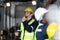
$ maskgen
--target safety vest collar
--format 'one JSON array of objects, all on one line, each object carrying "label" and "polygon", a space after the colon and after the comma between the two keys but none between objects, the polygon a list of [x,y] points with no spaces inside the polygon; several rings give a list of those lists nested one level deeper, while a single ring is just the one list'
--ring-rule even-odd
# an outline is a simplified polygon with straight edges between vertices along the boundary
[{"label": "safety vest collar", "polygon": [[38,31],[38,28],[44,24],[40,23],[39,24],[36,29],[34,35],[34,40],[38,40],[36,38],[36,32],[41,31],[43,30],[39,29]]},{"label": "safety vest collar", "polygon": [[36,19],[32,19],[28,24],[29,25],[31,25],[35,20]]},{"label": "safety vest collar", "polygon": [[40,23],[39,24],[36,29],[36,33],[38,31],[43,31],[41,29],[37,29],[44,24]]}]

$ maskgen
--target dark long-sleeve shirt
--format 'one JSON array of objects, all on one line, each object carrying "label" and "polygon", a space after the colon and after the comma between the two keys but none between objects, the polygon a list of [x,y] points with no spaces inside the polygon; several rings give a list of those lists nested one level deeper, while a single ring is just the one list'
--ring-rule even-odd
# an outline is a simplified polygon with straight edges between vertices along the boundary
[{"label": "dark long-sleeve shirt", "polygon": [[44,24],[37,29],[41,29],[41,31],[40,32],[36,32],[36,34],[37,40],[43,40],[48,38],[46,33],[46,29],[48,25],[48,23],[43,23],[41,20],[40,23]]},{"label": "dark long-sleeve shirt", "polygon": [[[31,19],[28,21],[23,22],[25,30],[27,30],[29,32],[35,31],[36,27],[37,27],[38,23],[36,19],[34,19],[34,22],[30,25],[27,24],[33,19]],[[32,28],[33,26],[33,30]]]}]

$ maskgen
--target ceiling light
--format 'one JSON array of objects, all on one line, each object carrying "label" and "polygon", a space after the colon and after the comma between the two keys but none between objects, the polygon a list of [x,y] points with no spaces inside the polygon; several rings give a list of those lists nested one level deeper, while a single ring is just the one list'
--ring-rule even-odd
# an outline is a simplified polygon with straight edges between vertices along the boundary
[{"label": "ceiling light", "polygon": [[9,7],[10,7],[10,3],[6,3],[6,6]]},{"label": "ceiling light", "polygon": [[36,1],[34,1],[36,0],[32,1],[32,5],[36,5]]}]

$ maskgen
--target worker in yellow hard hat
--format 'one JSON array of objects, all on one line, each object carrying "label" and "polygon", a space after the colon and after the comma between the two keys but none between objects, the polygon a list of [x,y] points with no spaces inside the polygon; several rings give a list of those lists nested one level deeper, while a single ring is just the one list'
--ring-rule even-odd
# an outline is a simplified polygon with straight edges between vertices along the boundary
[{"label": "worker in yellow hard hat", "polygon": [[58,29],[58,24],[53,22],[54,23],[50,23],[47,28],[46,33],[47,31],[48,39],[46,40],[52,40],[52,39],[57,31]]},{"label": "worker in yellow hard hat", "polygon": [[32,8],[28,7],[25,9],[25,14],[22,18],[21,29],[21,38],[20,36],[21,40],[33,40],[34,32],[36,28],[38,23],[34,16],[34,13]]}]

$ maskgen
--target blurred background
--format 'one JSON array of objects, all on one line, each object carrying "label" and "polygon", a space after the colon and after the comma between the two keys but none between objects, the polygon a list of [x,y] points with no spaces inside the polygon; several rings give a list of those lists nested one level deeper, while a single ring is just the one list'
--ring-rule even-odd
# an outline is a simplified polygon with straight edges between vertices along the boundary
[{"label": "blurred background", "polygon": [[[3,37],[4,37],[4,40],[8,40],[8,38],[7,37],[10,37],[7,34],[9,34],[9,29],[16,26],[18,22],[18,25],[20,25],[22,16],[23,17],[24,14],[24,11],[26,7],[31,7],[35,11],[35,9],[37,9],[38,7],[45,7],[46,8],[48,5],[56,1],[56,0],[53,0],[53,2],[52,1],[51,2],[50,1],[48,2],[48,0],[0,0],[0,40],[3,40],[1,36],[2,36],[3,33],[4,32],[4,36]],[[5,35],[7,35],[7,37],[4,37]],[[12,37],[11,40],[12,40]],[[49,2],[50,2],[50,3]]]}]

